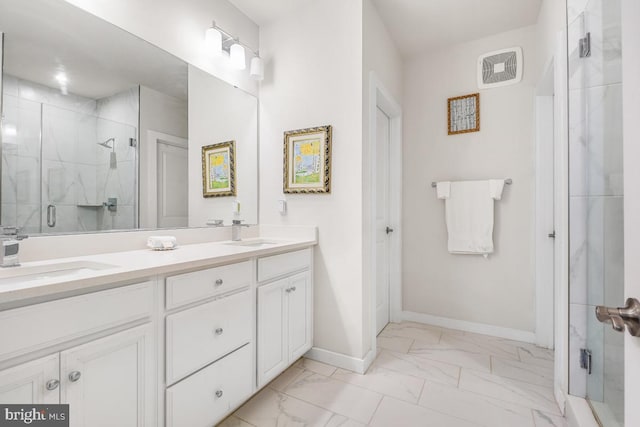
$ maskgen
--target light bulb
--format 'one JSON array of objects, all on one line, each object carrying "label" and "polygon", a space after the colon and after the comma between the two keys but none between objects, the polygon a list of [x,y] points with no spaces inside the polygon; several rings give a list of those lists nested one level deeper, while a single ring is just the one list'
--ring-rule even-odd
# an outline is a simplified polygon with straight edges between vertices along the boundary
[{"label": "light bulb", "polygon": [[237,43],[236,43],[231,46],[230,50],[230,54],[231,64],[234,68],[238,70],[242,70],[246,69],[245,51],[244,47]]},{"label": "light bulb", "polygon": [[256,80],[260,81],[264,79],[264,65],[263,60],[257,56],[252,58],[250,68],[250,77]]},{"label": "light bulb", "polygon": [[213,27],[206,29],[205,37],[205,41],[208,52],[216,56],[221,54],[222,50],[222,35],[220,31]]}]

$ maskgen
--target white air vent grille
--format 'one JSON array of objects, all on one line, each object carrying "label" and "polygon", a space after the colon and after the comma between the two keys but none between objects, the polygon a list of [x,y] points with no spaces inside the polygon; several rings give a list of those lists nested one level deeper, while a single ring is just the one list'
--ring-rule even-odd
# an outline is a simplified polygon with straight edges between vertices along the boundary
[{"label": "white air vent grille", "polygon": [[520,82],[522,77],[522,49],[518,47],[491,52],[481,56],[478,60],[478,85],[480,89],[490,88],[514,84]]}]

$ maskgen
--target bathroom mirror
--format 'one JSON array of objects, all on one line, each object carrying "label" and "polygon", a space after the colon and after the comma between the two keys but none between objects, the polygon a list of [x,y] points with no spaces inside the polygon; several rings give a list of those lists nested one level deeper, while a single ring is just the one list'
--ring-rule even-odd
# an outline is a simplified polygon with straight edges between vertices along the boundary
[{"label": "bathroom mirror", "polygon": [[[28,234],[74,233],[157,228],[203,227],[220,219],[228,226],[234,218],[257,224],[257,102],[256,98],[183,61],[161,49],[109,23],[62,0],[3,0],[0,4],[0,31],[3,35],[1,164],[0,219],[1,225],[18,227]],[[204,198],[201,147],[234,140],[236,153],[236,196]]]}]

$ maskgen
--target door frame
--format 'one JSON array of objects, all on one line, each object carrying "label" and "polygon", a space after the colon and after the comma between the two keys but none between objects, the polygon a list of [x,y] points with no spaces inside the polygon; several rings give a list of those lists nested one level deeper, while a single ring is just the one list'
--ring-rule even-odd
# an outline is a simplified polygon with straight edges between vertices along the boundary
[{"label": "door frame", "polygon": [[555,242],[550,242],[548,234],[555,230],[555,180],[556,170],[554,149],[556,136],[555,127],[556,122],[554,101],[555,95],[555,58],[551,58],[545,67],[544,72],[536,88],[535,107],[536,137],[536,161],[535,196],[536,200],[535,217],[535,306],[536,319],[535,336],[536,345],[552,349],[554,345],[554,288],[555,276],[554,265],[558,260],[555,254]]},{"label": "door frame", "polygon": [[[640,182],[640,170],[635,163],[640,153],[637,124],[640,108],[638,101],[640,97],[640,58],[635,54],[640,48],[640,3],[636,0],[622,0],[621,24],[622,28],[622,65],[623,99],[623,133],[624,205],[624,258],[624,287],[625,297],[640,298],[640,264],[632,260],[640,251],[640,223],[637,219],[640,214],[640,186],[636,183]],[[640,363],[630,363],[640,358],[640,338],[632,337],[628,332],[624,332],[625,360],[624,386],[625,400],[625,425],[632,426],[640,425],[640,411],[636,406],[640,390]],[[625,301],[618,301],[620,307]]]},{"label": "door frame", "polygon": [[389,287],[390,291],[389,300],[389,316],[390,322],[397,322],[401,320],[402,305],[402,279],[401,268],[402,258],[401,254],[402,244],[402,108],[372,70],[369,74],[369,130],[369,174],[367,178],[370,184],[368,187],[369,197],[368,215],[370,219],[369,224],[369,230],[365,230],[365,234],[370,234],[369,245],[369,264],[370,292],[371,332],[372,336],[370,353],[372,357],[367,359],[372,361],[377,352],[376,309],[377,304],[376,291],[377,276],[376,265],[376,241],[375,237],[376,229],[376,207],[377,195],[374,183],[376,174],[376,144],[377,112],[378,108],[386,114],[389,119],[389,155],[390,159],[389,176],[389,221],[394,230],[390,237],[389,252]]},{"label": "door frame", "polygon": [[147,160],[146,176],[141,176],[141,188],[145,187],[145,191],[140,193],[145,195],[145,211],[140,213],[140,223],[145,225],[141,228],[157,228],[157,145],[159,140],[164,143],[182,148],[188,149],[188,139],[155,131],[148,129],[144,146],[141,149],[143,155]]}]

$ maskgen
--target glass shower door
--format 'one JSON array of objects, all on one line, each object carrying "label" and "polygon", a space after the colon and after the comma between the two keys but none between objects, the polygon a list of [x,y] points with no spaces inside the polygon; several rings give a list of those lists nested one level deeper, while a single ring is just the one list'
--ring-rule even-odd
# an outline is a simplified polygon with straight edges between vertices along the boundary
[{"label": "glass shower door", "polygon": [[624,301],[623,246],[623,196],[621,32],[620,0],[568,0],[568,12],[570,169],[570,393],[587,399],[603,426],[622,426],[624,422],[624,335],[601,323],[595,318],[595,307],[599,305],[614,307]]}]

